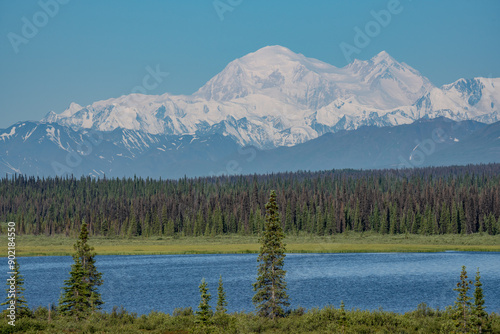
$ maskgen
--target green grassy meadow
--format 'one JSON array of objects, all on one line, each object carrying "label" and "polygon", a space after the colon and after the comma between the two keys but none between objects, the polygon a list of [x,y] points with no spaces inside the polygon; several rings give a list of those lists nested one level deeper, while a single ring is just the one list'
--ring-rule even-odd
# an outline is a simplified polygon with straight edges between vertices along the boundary
[{"label": "green grassy meadow", "polygon": [[[357,233],[351,232],[332,236],[320,236],[304,234],[294,235],[288,235],[285,239],[287,253],[339,253],[362,252],[432,252],[455,251],[500,251],[500,235],[493,236],[485,234],[459,235],[383,235],[376,233]],[[98,255],[135,255],[158,254],[202,254],[257,253],[260,246],[258,236],[225,235],[212,237],[157,237],[110,238],[102,237],[91,237],[89,241]],[[24,235],[16,237],[16,256],[41,256],[72,255],[76,237],[56,236],[43,236]],[[0,248],[6,249],[8,240],[6,236],[0,236]]]}]

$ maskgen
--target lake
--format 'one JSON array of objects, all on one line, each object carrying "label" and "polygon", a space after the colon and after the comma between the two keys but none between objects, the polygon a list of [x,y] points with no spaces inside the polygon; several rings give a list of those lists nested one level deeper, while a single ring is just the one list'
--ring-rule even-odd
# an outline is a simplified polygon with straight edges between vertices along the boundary
[{"label": "lake", "polygon": [[[424,302],[434,308],[452,305],[458,294],[453,290],[459,278],[462,265],[466,265],[470,279],[474,279],[476,268],[480,269],[486,303],[487,311],[500,313],[500,252],[445,252],[441,253],[359,253],[337,254],[287,254],[285,261],[286,277],[292,307],[319,308],[331,304],[338,308],[342,299],[348,309],[355,308],[371,310],[381,309],[402,313],[416,309],[418,304]],[[110,311],[114,305],[123,307],[129,311],[144,314],[154,310],[170,313],[177,307],[192,307],[195,311],[200,299],[198,287],[202,278],[206,279],[213,298],[211,304],[215,307],[219,275],[222,275],[227,297],[229,311],[253,311],[254,307],[251,301],[254,292],[251,284],[255,281],[257,270],[256,254],[228,254],[224,255],[179,255],[97,256],[97,268],[103,273],[104,283],[100,288],[106,311]],[[20,257],[21,272],[25,278],[25,295],[31,308],[40,305],[47,306],[58,301],[64,281],[68,280],[72,257]],[[1,279],[7,278],[5,270]]]}]

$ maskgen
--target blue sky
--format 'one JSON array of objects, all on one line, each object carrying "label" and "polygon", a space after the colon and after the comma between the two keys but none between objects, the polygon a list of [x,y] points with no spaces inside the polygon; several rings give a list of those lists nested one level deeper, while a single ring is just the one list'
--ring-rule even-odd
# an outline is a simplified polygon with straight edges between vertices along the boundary
[{"label": "blue sky", "polygon": [[[348,63],[340,47],[344,43],[355,46],[355,26],[363,30],[375,19],[372,13],[395,8],[389,22],[373,33],[373,37],[353,54],[353,58],[368,59],[384,49],[397,60],[405,62],[419,71],[438,86],[465,77],[500,77],[500,19],[500,1],[465,1],[403,0],[365,1],[216,0],[215,4],[227,10],[220,16],[214,6],[214,0],[172,1],[153,1],[51,0],[29,1],[2,0],[0,4],[0,129],[22,120],[38,120],[51,110],[61,113],[72,101],[85,106],[95,101],[131,93],[148,73],[147,66],[169,73],[149,94],[173,93],[190,95],[233,60],[267,45],[282,45],[296,52],[342,67]],[[38,31],[28,30],[31,24]]]}]

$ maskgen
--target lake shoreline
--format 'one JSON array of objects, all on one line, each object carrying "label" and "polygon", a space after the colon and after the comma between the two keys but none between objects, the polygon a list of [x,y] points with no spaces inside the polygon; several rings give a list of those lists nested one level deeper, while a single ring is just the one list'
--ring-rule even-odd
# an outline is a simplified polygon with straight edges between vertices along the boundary
[{"label": "lake shoreline", "polygon": [[[451,251],[484,252],[500,252],[500,235],[492,236],[485,234],[459,235],[434,235],[430,236],[414,235],[381,235],[377,233],[353,233],[331,236],[320,236],[303,234],[286,236],[286,254],[299,253],[415,253],[440,252]],[[181,236],[169,237],[162,236],[122,238],[90,237],[89,244],[94,247],[97,255],[170,255],[193,254],[241,254],[258,253],[260,245],[258,236],[227,235],[212,237],[185,237]],[[74,254],[73,248],[76,238],[72,236],[41,236],[23,235],[17,237],[16,242],[17,256],[65,256]],[[0,247],[6,246],[6,238],[0,238]]]},{"label": "lake shoreline", "polygon": [[[402,313],[412,310],[421,302],[426,302],[432,307],[443,307],[452,304],[454,293],[452,289],[456,286],[461,266],[465,265],[472,274],[479,266],[490,310],[500,310],[498,292],[494,287],[500,285],[500,268],[496,265],[500,257],[500,252],[444,252],[440,253],[360,253],[338,254],[289,254],[285,260],[289,293],[293,298],[291,307],[303,307],[307,308],[322,307],[333,303],[338,305],[341,299],[350,307],[355,305],[364,310],[376,310],[381,307],[388,311]],[[171,313],[175,307],[195,306],[199,299],[197,292],[201,279],[205,279],[211,291],[215,290],[222,275],[230,304],[228,310],[232,312],[248,311],[254,309],[251,301],[254,291],[252,286],[257,276],[257,254],[194,254],[190,255],[138,255],[132,256],[104,255],[97,257],[96,266],[103,275],[104,284],[99,288],[106,303],[104,310],[111,311],[112,305],[122,305],[132,312],[146,314],[154,310]],[[26,297],[33,306],[42,306],[57,302],[61,287],[68,278],[74,260],[68,256],[20,257],[21,272],[26,282]],[[368,294],[373,297],[365,299]]]}]

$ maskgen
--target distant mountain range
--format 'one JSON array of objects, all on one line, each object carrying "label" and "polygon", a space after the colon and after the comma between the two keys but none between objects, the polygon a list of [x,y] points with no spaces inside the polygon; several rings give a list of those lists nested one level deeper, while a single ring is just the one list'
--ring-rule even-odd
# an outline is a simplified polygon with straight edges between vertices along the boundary
[{"label": "distant mountain range", "polygon": [[235,60],[191,96],[162,95],[158,96],[133,94],[94,103],[85,107],[73,103],[62,113],[51,112],[39,122],[20,122],[0,132],[0,173],[14,173],[45,176],[66,174],[102,176],[145,176],[171,178],[210,175],[341,168],[389,168],[476,163],[500,162],[500,79],[477,78],[460,80],[438,88],[413,68],[395,60],[384,51],[367,61],[356,60],[342,69],[296,53],[280,46],[269,46]]},{"label": "distant mountain range", "polygon": [[12,173],[44,176],[67,175],[83,175],[115,177],[134,176],[172,178],[229,174],[245,174],[305,170],[322,170],[346,168],[372,169],[454,165],[500,162],[500,121],[489,125],[473,121],[455,121],[440,117],[435,119],[422,119],[410,124],[388,127],[364,126],[354,130],[326,134],[318,138],[290,147],[282,147],[266,150],[251,146],[241,148],[233,138],[219,134],[167,136],[146,134],[141,131],[118,129],[107,132],[82,132],[54,123],[20,122],[0,133],[0,171],[3,175]]},{"label": "distant mountain range", "polygon": [[364,125],[388,126],[406,124],[425,117],[432,118],[442,116],[455,120],[475,120],[486,123],[500,121],[500,79],[475,78],[471,79],[461,79],[451,84],[438,88],[417,71],[404,63],[399,63],[384,51],[367,61],[356,60],[347,66],[340,68],[293,52],[282,46],[268,46],[229,63],[224,70],[210,80],[194,94],[189,96],[177,96],[166,94],[157,96],[133,94],[96,102],[85,107],[72,103],[69,108],[60,114],[50,112],[43,121],[68,126],[75,130],[90,129],[105,131],[120,129],[137,130],[148,134],[177,135],[195,134],[199,136],[216,133],[230,136],[241,146],[252,145],[262,149],[299,144],[327,133],[355,129]]}]

